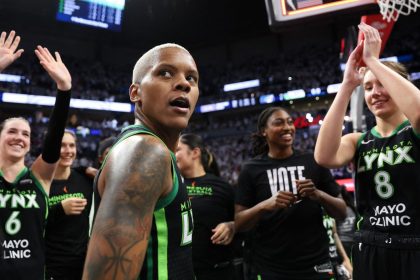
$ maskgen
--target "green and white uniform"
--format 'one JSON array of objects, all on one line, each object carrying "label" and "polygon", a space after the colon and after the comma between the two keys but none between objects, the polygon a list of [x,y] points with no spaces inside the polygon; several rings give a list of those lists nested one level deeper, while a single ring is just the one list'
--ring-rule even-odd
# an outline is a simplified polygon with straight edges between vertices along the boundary
[{"label": "green and white uniform", "polygon": [[[191,202],[188,197],[186,187],[182,182],[180,174],[177,167],[174,153],[170,151],[172,162],[173,185],[171,193],[164,198],[159,200],[156,205],[153,217],[153,221],[149,239],[149,243],[145,258],[140,275],[140,279],[146,280],[147,279],[162,280],[166,279],[177,280],[190,280],[194,279],[192,260],[192,246],[191,248],[193,226]],[[117,145],[125,139],[133,135],[142,134],[147,134],[159,138],[143,125],[133,125],[124,129],[117,139],[113,147]],[[98,206],[100,197],[97,191],[97,183],[95,180],[95,207]]]},{"label": "green and white uniform", "polygon": [[375,128],[364,134],[359,141],[355,157],[356,169],[355,181],[356,185],[357,207],[362,219],[358,223],[359,230],[356,234],[356,240],[358,244],[357,250],[353,250],[355,263],[355,279],[419,279],[420,245],[420,134],[415,132],[409,122],[405,121],[388,137],[381,137]]},{"label": "green and white uniform", "polygon": [[45,249],[43,238],[46,220],[48,213],[48,197],[39,181],[35,177],[26,166],[19,174],[13,182],[6,181],[0,170],[0,221],[1,225],[0,238],[1,246],[0,269],[0,279],[44,279],[44,271]]}]

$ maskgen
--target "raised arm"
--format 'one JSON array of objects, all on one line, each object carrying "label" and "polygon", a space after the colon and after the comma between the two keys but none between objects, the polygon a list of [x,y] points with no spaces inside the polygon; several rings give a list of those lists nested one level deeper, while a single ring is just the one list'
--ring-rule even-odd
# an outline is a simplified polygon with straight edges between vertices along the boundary
[{"label": "raised arm", "polygon": [[136,135],[125,140],[113,149],[99,178],[99,184],[104,184],[104,190],[100,206],[96,217],[84,267],[83,279],[136,279],[140,273],[147,248],[153,217],[153,213],[157,200],[171,189],[172,184],[171,161],[169,152],[159,140],[150,136],[140,136]]},{"label": "raised arm", "polygon": [[378,30],[363,23],[359,25],[359,29],[364,33],[364,40],[363,59],[367,66],[381,83],[398,107],[408,119],[416,132],[420,132],[420,90],[410,82],[383,64],[379,60],[379,54],[381,46],[381,39]]},{"label": "raised arm", "polygon": [[353,90],[361,83],[362,75],[359,71],[363,50],[363,45],[359,44],[352,52],[347,62],[343,80],[334,100],[324,119],[319,132],[314,153],[315,159],[319,164],[329,168],[334,168],[344,166],[352,160],[356,150],[357,141],[360,136],[360,133],[352,133],[342,137],[342,129],[344,118]]},{"label": "raised arm", "polygon": [[52,182],[57,162],[60,156],[61,143],[63,136],[68,114],[70,104],[71,76],[65,65],[62,61],[59,53],[55,51],[55,59],[51,54],[48,49],[40,46],[38,46],[35,53],[43,67],[54,81],[56,82],[58,91],[54,107],[50,117],[47,133],[44,140],[42,155],[35,160],[31,168],[36,177],[39,179],[47,194],[49,193],[50,184]]},{"label": "raised arm", "polygon": [[17,50],[18,46],[20,42],[20,36],[15,36],[15,31],[12,30],[7,37],[7,33],[3,31],[0,36],[0,73],[21,56],[24,51],[25,50],[21,49]]}]

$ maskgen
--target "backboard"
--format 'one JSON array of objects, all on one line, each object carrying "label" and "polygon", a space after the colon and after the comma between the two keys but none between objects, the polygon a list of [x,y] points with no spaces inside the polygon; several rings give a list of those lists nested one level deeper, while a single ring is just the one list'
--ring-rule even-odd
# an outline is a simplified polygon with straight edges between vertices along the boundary
[{"label": "backboard", "polygon": [[367,10],[376,6],[377,9],[377,4],[375,0],[266,0],[266,5],[270,26],[278,26],[290,22],[297,22],[300,20],[334,13],[340,11],[347,12],[351,12],[363,10]]}]

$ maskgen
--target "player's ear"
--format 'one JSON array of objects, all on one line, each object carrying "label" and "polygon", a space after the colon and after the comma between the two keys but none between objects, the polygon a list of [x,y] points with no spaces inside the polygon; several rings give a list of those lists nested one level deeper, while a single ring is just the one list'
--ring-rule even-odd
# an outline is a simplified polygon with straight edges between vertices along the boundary
[{"label": "player's ear", "polygon": [[267,135],[266,131],[265,130],[264,128],[261,132],[260,132],[263,137],[266,137]]},{"label": "player's ear", "polygon": [[140,102],[141,102],[140,89],[140,85],[136,83],[131,85],[129,89],[129,93],[130,101],[135,103]]},{"label": "player's ear", "polygon": [[196,148],[192,149],[193,156],[197,158],[200,158],[201,156],[201,151],[199,147],[194,147]]}]

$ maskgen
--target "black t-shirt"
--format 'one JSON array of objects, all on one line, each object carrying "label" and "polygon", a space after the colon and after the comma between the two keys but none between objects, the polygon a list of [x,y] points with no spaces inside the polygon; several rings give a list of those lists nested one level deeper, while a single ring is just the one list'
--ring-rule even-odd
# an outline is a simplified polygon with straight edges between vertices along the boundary
[{"label": "black t-shirt", "polygon": [[[252,260],[257,270],[282,274],[286,274],[290,272],[297,273],[301,270],[310,268],[329,261],[328,248],[329,244],[327,234],[322,221],[323,215],[321,205],[305,197],[290,208],[265,213],[261,218],[258,225],[254,228],[252,244]],[[297,194],[295,180],[311,178],[317,188],[335,197],[339,196],[339,188],[333,179],[329,170],[320,166],[316,163],[312,154],[300,154],[294,153],[291,157],[284,159],[273,159],[265,155],[257,157],[247,162],[243,166],[239,177],[237,194],[235,200],[236,204],[250,208],[274,195],[280,191],[290,191]]]},{"label": "black t-shirt", "polygon": [[207,174],[201,177],[184,179],[187,188],[188,194],[191,200],[194,220],[193,245],[193,261],[195,270],[207,270],[213,268],[215,264],[223,263],[232,259],[233,255],[233,251],[231,245],[216,245],[212,243],[210,238],[213,234],[212,230],[220,223],[225,222],[233,221],[234,217],[234,191],[232,186],[222,179],[212,174]]},{"label": "black t-shirt", "polygon": [[[72,169],[68,180],[53,180],[50,191],[49,208],[50,213],[48,218],[45,235],[46,247],[46,262],[47,270],[64,267],[71,268],[80,268],[83,264],[86,253],[89,236],[89,215],[91,206],[93,187],[92,189],[93,180],[77,170]],[[66,215],[62,206],[61,202],[66,199],[72,197],[83,198],[87,199],[87,204],[80,215]]]}]

